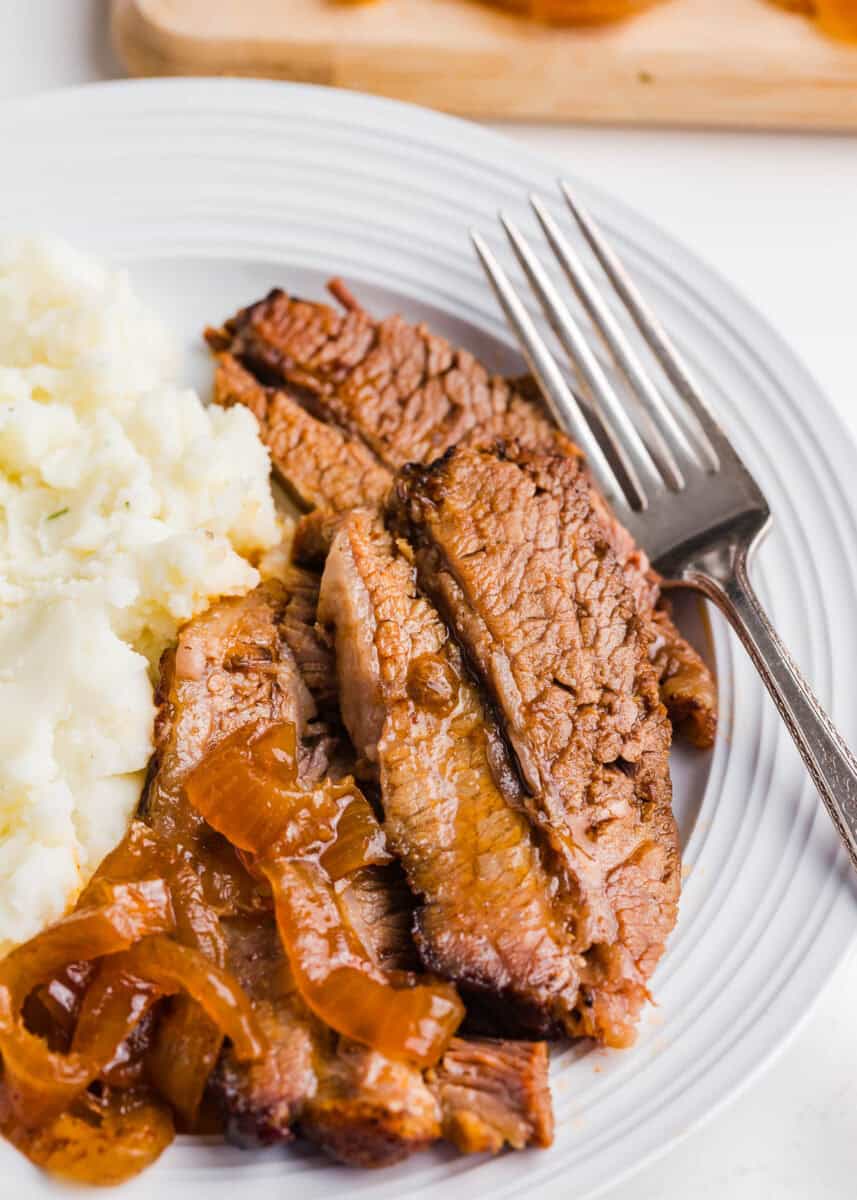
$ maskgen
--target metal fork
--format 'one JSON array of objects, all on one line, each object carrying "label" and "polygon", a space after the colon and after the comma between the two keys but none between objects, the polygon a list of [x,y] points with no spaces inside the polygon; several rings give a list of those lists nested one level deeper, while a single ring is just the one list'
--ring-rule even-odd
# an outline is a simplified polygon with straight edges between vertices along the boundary
[{"label": "metal fork", "polygon": [[771,524],[771,512],[763,494],[720,427],[667,334],[586,210],[563,182],[564,198],[588,246],[694,422],[680,421],[664,399],[574,247],[537,195],[529,199],[552,251],[628,387],[633,419],[535,252],[515,224],[501,213],[502,226],[546,317],[569,358],[580,383],[581,406],[501,264],[478,232],[472,232],[472,241],[494,291],[555,420],[585,452],[592,474],[612,507],[667,582],[698,589],[724,613],[745,646],[789,730],[828,811],[857,868],[857,761],[820,705],[765,614],[749,578],[750,559]]}]

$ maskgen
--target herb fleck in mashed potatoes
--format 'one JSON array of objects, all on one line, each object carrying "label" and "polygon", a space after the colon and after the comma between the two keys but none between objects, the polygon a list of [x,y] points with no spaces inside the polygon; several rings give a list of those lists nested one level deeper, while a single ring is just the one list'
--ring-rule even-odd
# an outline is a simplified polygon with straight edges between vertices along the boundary
[{"label": "herb fleck in mashed potatoes", "polygon": [[0,954],[64,913],[105,853],[122,837],[138,799],[152,745],[153,703],[151,669],[179,626],[220,595],[243,593],[259,579],[250,561],[279,541],[279,531],[269,484],[269,462],[251,413],[239,406],[226,410],[204,407],[195,393],[176,386],[172,348],[160,323],[137,301],[124,274],[108,270],[58,241],[0,240]]}]

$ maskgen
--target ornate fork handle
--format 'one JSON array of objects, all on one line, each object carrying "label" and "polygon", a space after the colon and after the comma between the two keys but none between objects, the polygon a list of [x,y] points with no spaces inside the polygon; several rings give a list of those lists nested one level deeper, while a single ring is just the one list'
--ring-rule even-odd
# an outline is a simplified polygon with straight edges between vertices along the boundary
[{"label": "ornate fork handle", "polygon": [[730,545],[695,558],[681,573],[681,581],[703,592],[725,614],[746,648],[790,732],[823,801],[848,848],[852,861],[857,868],[857,761],[824,711],[768,619],[748,577],[748,546]]}]

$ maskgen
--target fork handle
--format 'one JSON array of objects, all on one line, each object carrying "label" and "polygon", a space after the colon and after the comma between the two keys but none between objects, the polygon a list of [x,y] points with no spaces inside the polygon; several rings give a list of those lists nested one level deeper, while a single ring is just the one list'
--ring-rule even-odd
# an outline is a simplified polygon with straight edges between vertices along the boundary
[{"label": "fork handle", "polygon": [[748,547],[713,553],[688,566],[682,574],[683,582],[703,592],[724,614],[740,637],[790,732],[832,820],[847,848],[853,864],[857,868],[857,761],[824,711],[768,619],[750,581],[748,573]]}]

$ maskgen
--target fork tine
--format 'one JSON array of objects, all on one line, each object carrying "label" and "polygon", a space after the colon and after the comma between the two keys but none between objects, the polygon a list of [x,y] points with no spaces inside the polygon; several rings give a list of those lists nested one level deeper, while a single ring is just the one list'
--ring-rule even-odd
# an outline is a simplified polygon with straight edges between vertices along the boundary
[{"label": "fork tine", "polygon": [[477,231],[471,231],[471,240],[493,290],[518,341],[532,373],[536,379],[558,425],[570,434],[586,456],[589,467],[602,491],[612,504],[625,504],[624,496],[615,475],[563,375],[526,309],[517,295],[508,277],[488,245]]},{"label": "fork tine", "polygon": [[644,423],[649,448],[669,486],[677,492],[683,489],[686,483],[670,444],[675,445],[684,457],[698,462],[694,448],[653,382],[580,258],[538,196],[531,193],[530,202],[550,246],[608,350],[622,373],[638,406],[639,414]]},{"label": "fork tine", "polygon": [[662,486],[661,478],[645,445],[580,330],[536,255],[515,225],[501,212],[500,220],[518,259],[549,321],[578,375],[584,396],[599,419],[612,452],[627,477],[626,491],[632,508],[642,511],[649,506],[642,482],[643,477],[657,490]]},{"label": "fork tine", "polygon": [[575,198],[568,183],[560,180],[560,186],[569,208],[588,243],[643,337],[659,362],[679,395],[687,404],[703,428],[706,437],[699,439],[700,450],[704,451],[707,465],[712,472],[718,470],[720,465],[719,453],[734,457],[734,451],[692,380],[677,350],[661,324],[644,300],[614,252],[600,233],[588,213]]}]

